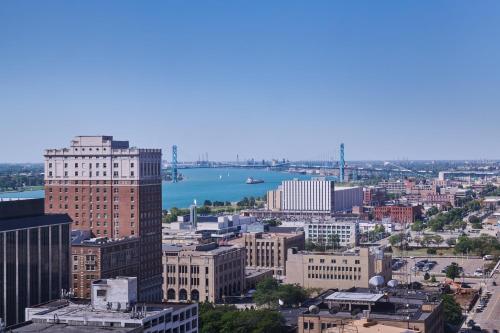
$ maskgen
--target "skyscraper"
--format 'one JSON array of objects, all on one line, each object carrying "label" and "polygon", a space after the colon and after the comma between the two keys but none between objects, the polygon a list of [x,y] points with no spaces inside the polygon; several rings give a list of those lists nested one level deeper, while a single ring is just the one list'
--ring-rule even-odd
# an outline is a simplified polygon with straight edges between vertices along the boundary
[{"label": "skyscraper", "polygon": [[27,199],[25,200],[0,201],[0,319],[8,326],[16,324],[25,320],[25,308],[29,306],[50,301],[60,297],[62,290],[68,291],[70,287],[69,279],[70,261],[70,230],[71,218],[65,214],[44,214],[43,199]]},{"label": "skyscraper", "polygon": [[161,191],[161,149],[141,149],[129,146],[128,141],[115,141],[112,136],[76,136],[68,148],[45,150],[45,208],[47,213],[66,213],[73,219],[72,230],[90,230],[94,236],[118,239],[133,235],[140,236],[140,248],[139,297],[141,301],[161,301],[162,270],[161,265],[161,209],[162,204]]}]

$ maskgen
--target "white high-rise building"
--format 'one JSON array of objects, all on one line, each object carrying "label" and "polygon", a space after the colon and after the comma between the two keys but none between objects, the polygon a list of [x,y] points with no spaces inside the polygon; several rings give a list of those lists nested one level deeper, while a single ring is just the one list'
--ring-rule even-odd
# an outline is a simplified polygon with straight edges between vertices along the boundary
[{"label": "white high-rise building", "polygon": [[330,212],[334,211],[334,182],[326,180],[323,178],[317,178],[310,180],[287,180],[282,182],[282,211],[313,211],[322,212],[326,211]]}]

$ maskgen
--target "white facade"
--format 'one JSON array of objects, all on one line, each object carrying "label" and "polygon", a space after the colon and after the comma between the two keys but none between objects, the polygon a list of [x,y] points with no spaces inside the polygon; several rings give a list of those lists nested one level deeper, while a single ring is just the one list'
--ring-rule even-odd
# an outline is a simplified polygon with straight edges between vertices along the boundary
[{"label": "white facade", "polygon": [[359,233],[359,226],[357,222],[350,220],[346,221],[332,219],[328,220],[306,222],[304,228],[306,241],[311,241],[315,243],[324,243],[328,244],[333,234],[339,235],[340,246],[354,246],[357,244]]},{"label": "white facade", "polygon": [[47,149],[44,154],[45,158],[45,180],[132,180],[147,179],[150,177],[155,180],[161,173],[161,150],[157,149],[146,149],[130,148],[128,141],[114,141],[112,136],[77,136],[72,140],[70,148],[54,149]]},{"label": "white facade", "polygon": [[386,232],[391,233],[395,231],[395,224],[388,219],[384,219],[384,221],[359,221],[359,231],[362,233],[371,232],[369,231],[374,231],[376,226],[383,226]]},{"label": "white facade", "polygon": [[286,180],[282,182],[282,211],[328,211],[330,212],[334,210],[334,182],[322,179],[304,180]]},{"label": "white facade", "polygon": [[[67,326],[74,326],[75,333],[81,326],[91,326],[96,333],[109,331],[110,327],[134,328],[141,327],[145,333],[169,332],[178,332],[193,333],[198,332],[198,304],[171,305],[167,304],[150,305],[136,304],[137,294],[137,279],[128,277],[121,277],[114,279],[94,281],[92,285],[92,300],[90,304],[73,303],[60,300],[25,309],[26,321],[34,321],[29,327],[33,326],[33,333],[48,324]],[[58,327],[52,326],[54,330]]]},{"label": "white facade", "polygon": [[334,210],[337,212],[347,211],[350,212],[354,206],[363,206],[363,187],[336,187],[334,191]]}]

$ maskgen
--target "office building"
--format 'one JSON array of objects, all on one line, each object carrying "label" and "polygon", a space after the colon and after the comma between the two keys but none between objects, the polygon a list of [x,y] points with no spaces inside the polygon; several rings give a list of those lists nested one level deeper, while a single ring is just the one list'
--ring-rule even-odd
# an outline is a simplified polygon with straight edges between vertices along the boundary
[{"label": "office building", "polygon": [[374,207],[373,212],[374,219],[378,221],[389,218],[392,222],[399,223],[405,223],[409,224],[414,222],[418,218],[422,215],[422,206],[406,206],[398,205],[396,206],[382,206]]},{"label": "office building", "polygon": [[8,326],[24,321],[24,309],[29,306],[59,298],[62,290],[68,291],[70,287],[70,230],[71,218],[65,214],[44,214],[44,199],[27,199],[24,200],[0,201],[0,319]]},{"label": "office building", "polygon": [[369,279],[376,275],[382,276],[387,283],[392,277],[391,260],[391,256],[383,253],[373,253],[367,248],[361,248],[356,251],[332,252],[320,252],[298,251],[294,249],[288,250],[288,258],[286,264],[286,283],[291,284],[297,284],[305,288],[337,289],[342,290],[348,289],[354,287],[369,288]]},{"label": "office building", "polygon": [[227,297],[240,296],[244,290],[245,278],[245,249],[232,246],[218,246],[214,243],[200,245],[183,246],[175,245],[163,245],[163,296],[165,301],[178,302],[195,301],[221,302]]},{"label": "office building", "polygon": [[76,230],[72,232],[71,252],[72,250],[72,280],[73,296],[77,298],[83,298],[90,299],[91,295],[91,281],[99,279],[112,278],[118,276],[138,276],[140,267],[139,256],[140,245],[139,238],[135,236],[125,237],[121,239],[95,238],[91,238],[89,231]]},{"label": "office building", "polygon": [[317,178],[310,180],[286,180],[282,182],[282,199],[281,206],[283,211],[297,211],[330,212],[334,211],[334,182],[326,180],[323,178]]},{"label": "office building", "polygon": [[267,209],[273,211],[281,211],[282,209],[282,190],[281,186],[276,190],[272,190],[267,192],[267,198],[266,196],[267,202]]},{"label": "office building", "polygon": [[334,212],[351,212],[355,206],[361,206],[363,203],[363,187],[335,187],[334,192]]},{"label": "office building", "polygon": [[280,278],[286,274],[286,263],[288,251],[291,248],[304,249],[305,243],[305,237],[303,232],[271,233],[258,232],[256,233],[243,233],[240,237],[230,241],[230,243],[246,249],[246,267],[268,269],[272,269],[275,276]]},{"label": "office building", "polygon": [[70,147],[59,149],[45,149],[45,208],[48,213],[67,213],[73,220],[72,229],[77,230],[89,230],[97,237],[120,238],[136,235],[140,237],[139,299],[143,301],[161,301],[161,217],[162,209],[161,186],[161,149],[141,149],[129,146],[128,141],[115,141],[112,136],[77,136],[71,142]]},{"label": "office building", "polygon": [[97,280],[92,283],[91,301],[73,300],[63,299],[43,304],[26,309],[26,316],[28,321],[11,330],[16,333],[43,332],[68,333],[72,332],[91,333],[136,333],[140,332],[151,333],[194,333],[198,332],[198,304],[155,304],[139,303],[137,295],[137,279],[129,277],[119,277],[115,279],[105,279]]},{"label": "office building", "polygon": [[338,242],[337,246],[348,247],[356,246],[358,244],[359,236],[359,227],[357,219],[344,219],[331,218],[324,220],[312,220],[305,223],[304,227],[306,240],[318,244],[324,244],[328,245],[334,241],[334,234]]}]

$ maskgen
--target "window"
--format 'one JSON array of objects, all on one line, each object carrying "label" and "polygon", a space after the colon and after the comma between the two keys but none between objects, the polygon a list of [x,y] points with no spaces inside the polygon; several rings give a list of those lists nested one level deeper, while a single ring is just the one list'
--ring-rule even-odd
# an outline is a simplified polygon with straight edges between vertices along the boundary
[{"label": "window", "polygon": [[97,296],[101,297],[105,297],[106,295],[106,290],[97,290]]}]

